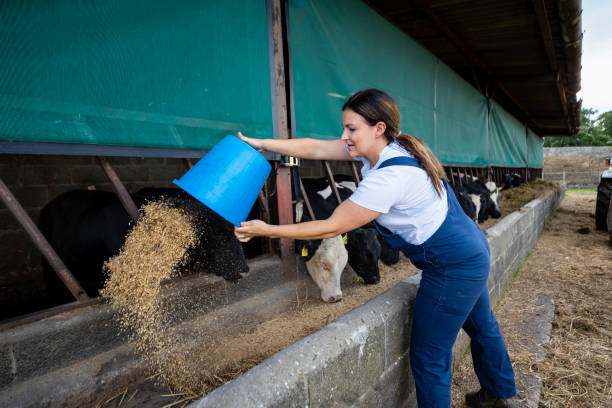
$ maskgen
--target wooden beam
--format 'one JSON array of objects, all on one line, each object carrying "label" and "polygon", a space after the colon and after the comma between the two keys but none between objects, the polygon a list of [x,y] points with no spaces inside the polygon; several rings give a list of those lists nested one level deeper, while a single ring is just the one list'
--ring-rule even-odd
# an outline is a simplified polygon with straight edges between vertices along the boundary
[{"label": "wooden beam", "polygon": [[[552,33],[544,0],[531,0],[536,13],[538,23],[542,37],[543,43],[548,59],[551,70],[555,78],[557,90],[560,98],[564,114],[567,118],[569,113],[567,99],[565,89],[561,80],[556,55],[555,49],[552,37]],[[569,119],[568,119],[568,128],[571,134]]]}]

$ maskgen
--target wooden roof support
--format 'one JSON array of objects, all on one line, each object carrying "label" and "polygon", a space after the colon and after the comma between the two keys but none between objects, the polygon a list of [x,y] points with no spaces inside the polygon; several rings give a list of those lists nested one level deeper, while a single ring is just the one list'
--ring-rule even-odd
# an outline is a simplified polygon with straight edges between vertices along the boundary
[{"label": "wooden roof support", "polygon": [[536,13],[538,23],[542,36],[543,43],[549,62],[551,70],[556,82],[556,84],[564,114],[567,118],[568,130],[571,135],[571,122],[570,122],[568,105],[565,88],[562,83],[556,56],[551,30],[544,0],[531,0]]}]

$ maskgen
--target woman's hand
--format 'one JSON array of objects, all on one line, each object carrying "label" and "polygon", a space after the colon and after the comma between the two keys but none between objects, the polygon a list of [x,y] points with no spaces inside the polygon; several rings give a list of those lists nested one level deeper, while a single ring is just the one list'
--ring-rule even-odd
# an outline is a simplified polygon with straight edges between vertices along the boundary
[{"label": "woman's hand", "polygon": [[264,151],[263,144],[263,143],[261,139],[251,138],[244,136],[239,130],[238,135],[239,139],[245,142],[255,149],[260,153],[263,149]]},{"label": "woman's hand", "polygon": [[248,221],[241,222],[241,227],[236,227],[234,228],[236,238],[241,242],[247,242],[252,238],[258,236],[266,235],[266,229],[270,225],[260,220],[252,220]]}]

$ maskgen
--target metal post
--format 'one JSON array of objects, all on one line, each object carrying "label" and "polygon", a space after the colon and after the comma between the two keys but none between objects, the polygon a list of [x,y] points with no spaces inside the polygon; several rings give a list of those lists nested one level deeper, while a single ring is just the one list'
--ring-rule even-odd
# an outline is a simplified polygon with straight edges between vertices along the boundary
[{"label": "metal post", "polygon": [[97,158],[99,163],[106,175],[113,185],[117,195],[121,202],[123,206],[134,222],[138,221],[140,217],[138,210],[131,197],[123,185],[106,157],[98,156]]},{"label": "metal post", "polygon": [[[280,139],[289,139],[287,90],[286,85],[285,48],[282,21],[283,17],[282,8],[285,0],[266,0],[268,28],[271,89],[273,111],[272,113],[273,119],[274,137]],[[279,224],[293,224],[291,173],[289,167],[279,166],[276,161],[277,175],[277,196]],[[297,274],[295,252],[295,244],[294,239],[280,238],[280,248],[283,274],[285,281],[296,280]]]},{"label": "metal post", "polygon": [[65,265],[51,246],[47,240],[2,180],[0,178],[0,197],[12,214],[23,227],[35,245],[46,259],[62,281],[72,294],[76,300],[85,300],[89,298],[84,290]]},{"label": "metal post", "polygon": [[358,172],[356,165],[354,161],[351,161],[351,167],[353,175],[354,181],[355,181],[355,185],[358,186],[360,180]]},{"label": "metal post", "polygon": [[302,196],[311,220],[316,220],[313,210],[306,192],[301,179],[299,181],[299,185]]},{"label": "metal post", "polygon": [[[264,222],[269,223],[271,222],[271,215],[269,203],[268,190],[268,180],[266,180],[263,187],[260,191],[258,195],[258,202],[262,219]],[[272,243],[270,237],[263,237],[263,251],[269,254],[272,253]]]},{"label": "metal post", "polygon": [[329,164],[326,160],[322,160],[322,163],[325,171],[332,190],[336,199],[339,205],[342,202],[332,173],[331,168]]}]

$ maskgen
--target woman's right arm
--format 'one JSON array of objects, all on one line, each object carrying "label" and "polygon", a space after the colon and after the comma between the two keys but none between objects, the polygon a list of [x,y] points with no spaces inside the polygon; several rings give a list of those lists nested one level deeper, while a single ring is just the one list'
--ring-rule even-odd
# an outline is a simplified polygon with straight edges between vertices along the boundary
[{"label": "woman's right arm", "polygon": [[267,150],[281,154],[305,159],[322,160],[353,160],[346,150],[346,143],[340,139],[332,140],[321,140],[309,138],[289,139],[259,139],[246,137],[240,132],[238,132],[238,137],[257,150]]}]

